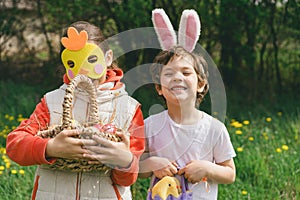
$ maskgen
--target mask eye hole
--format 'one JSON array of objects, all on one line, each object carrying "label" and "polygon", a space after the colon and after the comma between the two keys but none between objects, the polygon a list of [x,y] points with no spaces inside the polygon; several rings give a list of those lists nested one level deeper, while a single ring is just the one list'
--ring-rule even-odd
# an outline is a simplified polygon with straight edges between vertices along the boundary
[{"label": "mask eye hole", "polygon": [[68,60],[70,61],[67,61],[67,65],[71,68],[74,68],[75,64],[72,60]]},{"label": "mask eye hole", "polygon": [[89,63],[93,63],[97,62],[98,59],[96,55],[92,55],[88,57],[88,61]]}]

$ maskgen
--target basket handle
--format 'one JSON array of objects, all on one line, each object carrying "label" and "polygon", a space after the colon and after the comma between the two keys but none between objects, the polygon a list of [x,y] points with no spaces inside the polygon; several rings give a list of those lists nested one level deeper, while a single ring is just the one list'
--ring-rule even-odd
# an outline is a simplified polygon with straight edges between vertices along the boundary
[{"label": "basket handle", "polygon": [[63,103],[63,109],[62,128],[65,129],[72,126],[72,107],[74,95],[74,92],[76,87],[80,87],[85,90],[89,95],[90,106],[89,107],[89,117],[88,122],[92,122],[95,123],[99,121],[98,109],[98,105],[96,99],[96,90],[91,80],[91,79],[84,75],[79,74],[73,79],[67,87],[66,90]]}]

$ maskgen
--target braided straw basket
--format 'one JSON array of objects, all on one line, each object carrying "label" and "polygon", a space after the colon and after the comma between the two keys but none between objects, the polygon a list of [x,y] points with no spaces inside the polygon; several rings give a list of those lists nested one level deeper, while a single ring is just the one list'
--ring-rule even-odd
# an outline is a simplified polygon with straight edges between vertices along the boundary
[{"label": "braided straw basket", "polygon": [[[52,138],[54,137],[63,130],[68,129],[72,129],[74,128],[79,129],[80,134],[79,138],[90,138],[94,135],[105,138],[111,141],[120,142],[121,138],[115,135],[115,131],[111,131],[111,127],[115,128],[115,130],[121,130],[117,128],[110,124],[104,125],[100,123],[98,111],[98,105],[96,101],[96,91],[92,82],[87,76],[82,75],[78,75],[73,79],[67,87],[65,93],[64,100],[62,106],[63,107],[62,124],[61,125],[57,125],[50,129],[38,132],[37,135],[43,138]],[[88,164],[87,160],[80,159],[76,160],[70,159],[57,158],[55,163],[51,165],[47,165],[49,168],[61,170],[66,170],[76,172],[104,171],[112,169],[106,165],[100,163],[98,164]],[[87,123],[81,124],[74,124],[74,120],[72,118],[72,108],[73,104],[74,92],[76,87],[80,88],[86,91],[89,95],[90,104],[89,109],[89,118]]]}]

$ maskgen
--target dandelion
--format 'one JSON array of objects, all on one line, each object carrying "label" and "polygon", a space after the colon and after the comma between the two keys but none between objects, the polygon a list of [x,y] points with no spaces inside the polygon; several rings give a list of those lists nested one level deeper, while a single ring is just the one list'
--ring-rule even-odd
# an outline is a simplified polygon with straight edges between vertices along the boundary
[{"label": "dandelion", "polygon": [[5,164],[6,168],[9,169],[11,165],[9,162]]},{"label": "dandelion", "polygon": [[242,190],[241,194],[242,192],[242,195],[247,195],[249,193],[245,190]]},{"label": "dandelion", "polygon": [[243,151],[243,147],[238,147],[237,150],[238,152],[242,152]]},{"label": "dandelion", "polygon": [[278,116],[282,116],[282,112],[278,112],[277,114]]},{"label": "dandelion", "polygon": [[5,163],[9,163],[10,161],[8,158],[4,157],[3,156],[3,160]]},{"label": "dandelion", "polygon": [[19,174],[24,175],[25,173],[26,172],[22,169],[20,169],[19,172]]},{"label": "dandelion", "polygon": [[271,117],[267,117],[266,120],[267,122],[271,122],[272,120],[272,118]]},{"label": "dandelion", "polygon": [[242,131],[241,130],[237,130],[234,132],[238,135],[241,135],[242,133]]},{"label": "dandelion", "polygon": [[245,125],[249,125],[250,123],[250,121],[248,120],[244,120],[243,123]]},{"label": "dandelion", "polygon": [[279,153],[283,152],[282,151],[282,149],[280,148],[276,148],[276,152]]},{"label": "dandelion", "polygon": [[288,151],[287,150],[290,148],[286,145],[282,145],[282,150]]},{"label": "dandelion", "polygon": [[19,122],[20,122],[26,119],[27,118],[24,118],[22,114],[19,114],[17,120]]},{"label": "dandelion", "polygon": [[0,171],[4,171],[5,169],[5,167],[4,166],[0,166]]},{"label": "dandelion", "polygon": [[11,116],[7,119],[10,121],[14,121],[14,116]]},{"label": "dandelion", "polygon": [[244,125],[243,124],[237,121],[235,121],[231,123],[231,127],[232,126],[236,128],[240,128]]},{"label": "dandelion", "polygon": [[250,141],[254,141],[254,137],[249,137],[248,140]]},{"label": "dandelion", "polygon": [[13,174],[17,174],[17,170],[11,170],[12,175]]},{"label": "dandelion", "polygon": [[266,132],[265,133],[264,131],[263,136],[266,140],[268,140],[268,136]]},{"label": "dandelion", "polygon": [[4,148],[0,148],[0,154],[6,154],[6,149]]}]

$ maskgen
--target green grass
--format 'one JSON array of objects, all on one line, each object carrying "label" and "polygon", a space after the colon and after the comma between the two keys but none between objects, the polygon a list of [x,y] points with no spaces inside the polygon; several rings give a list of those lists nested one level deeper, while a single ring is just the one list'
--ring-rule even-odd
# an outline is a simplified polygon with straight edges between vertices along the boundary
[{"label": "green grass", "polygon": [[[237,177],[235,183],[228,185],[219,185],[219,199],[273,199],[300,199],[299,193],[300,189],[300,159],[299,155],[300,145],[299,139],[300,129],[300,109],[297,98],[286,96],[283,98],[272,101],[267,99],[256,101],[251,106],[251,103],[244,102],[234,94],[233,96],[229,95],[227,117],[225,123],[231,136],[231,139],[237,154],[235,161],[237,172]],[[0,82],[0,91],[6,95],[1,97],[0,124],[0,177],[1,181],[0,186],[0,195],[1,199],[17,199],[21,200],[30,199],[31,192],[33,181],[35,166],[27,167],[20,166],[8,159],[5,150],[5,142],[7,134],[16,126],[18,125],[20,120],[29,116],[38,100],[42,95],[43,90],[35,87],[25,86],[17,86],[12,82],[6,83]],[[149,179],[139,179],[132,187],[133,196],[136,200],[144,199],[149,185]]]}]

